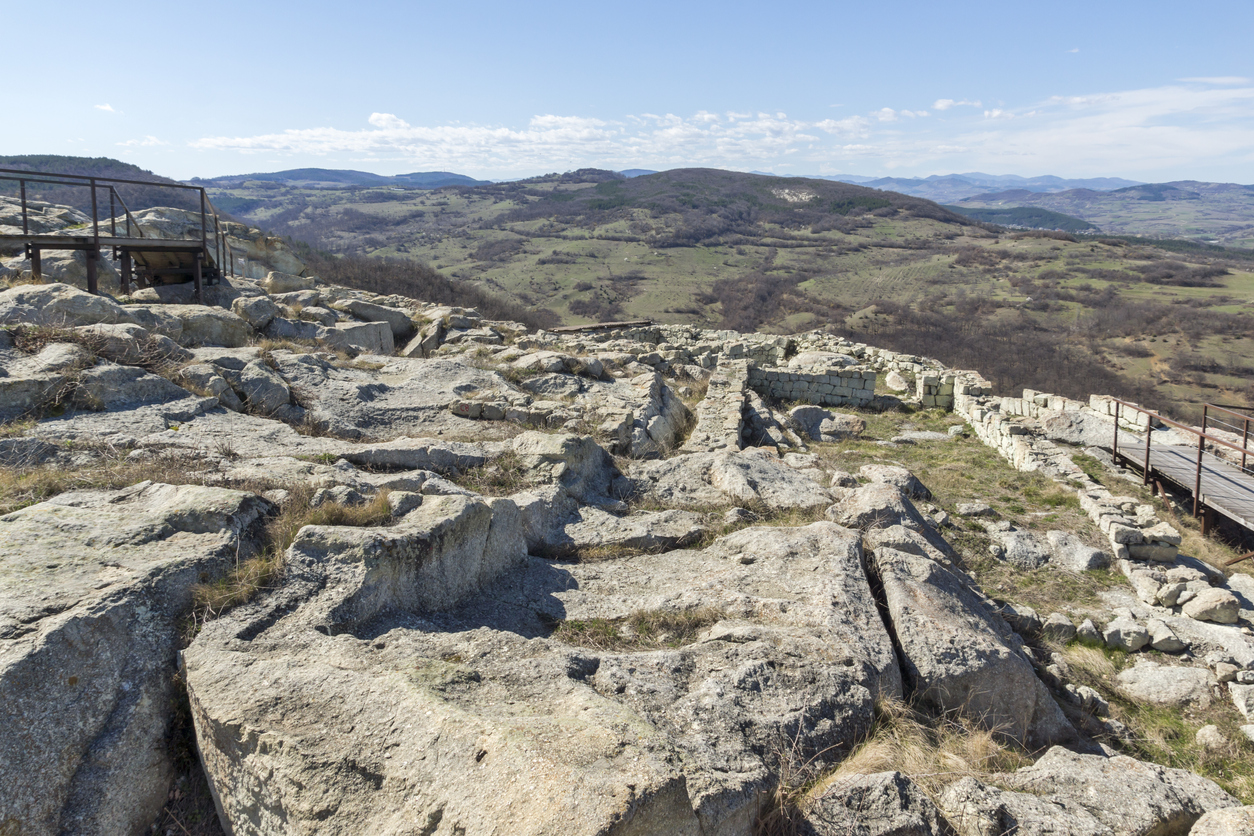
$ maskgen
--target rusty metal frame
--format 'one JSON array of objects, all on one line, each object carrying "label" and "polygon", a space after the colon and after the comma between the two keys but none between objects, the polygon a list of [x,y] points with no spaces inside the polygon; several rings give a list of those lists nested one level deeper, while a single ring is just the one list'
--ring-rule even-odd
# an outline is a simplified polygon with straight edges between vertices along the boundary
[{"label": "rusty metal frame", "polygon": [[[123,292],[129,292],[131,273],[131,260],[128,252],[122,253],[117,232],[116,205],[121,204],[126,226],[126,239],[133,240],[132,223],[139,238],[145,238],[143,230],[117,191],[116,185],[129,185],[199,192],[200,210],[200,256],[194,260],[193,277],[196,301],[203,304],[202,263],[212,255],[215,270],[210,277],[225,275],[234,276],[234,253],[229,244],[219,212],[209,199],[205,187],[174,183],[164,183],[83,175],[34,172],[21,169],[0,168],[0,181],[18,181],[22,216],[23,238],[30,238],[28,183],[62,186],[80,186],[90,189],[92,210],[91,247],[77,246],[70,248],[86,250],[88,290],[98,295],[97,265],[102,245],[99,220],[98,189],[108,188],[110,209],[110,236],[115,258],[122,263],[121,280]],[[41,277],[41,251],[47,244],[36,244],[29,240],[22,243],[32,264],[32,274],[37,278]],[[213,250],[209,247],[210,220],[213,226]],[[190,242],[195,239],[164,239]]]},{"label": "rusty metal frame", "polygon": [[[1165,417],[1154,411],[1113,397],[1109,399],[1115,404],[1115,422],[1113,456],[1123,455],[1127,461],[1132,461],[1132,457],[1119,451],[1118,442],[1119,418],[1120,408],[1124,407],[1148,416],[1145,429],[1146,439],[1145,458],[1143,468],[1144,484],[1148,485],[1151,477],[1150,456],[1150,434],[1152,430],[1152,419],[1172,427],[1197,436],[1197,455],[1195,484],[1193,494],[1194,505],[1193,516],[1202,518],[1204,535],[1209,527],[1207,517],[1202,503],[1200,491],[1205,442],[1209,441],[1242,453],[1244,463],[1248,447],[1241,447],[1204,432],[1208,409],[1215,406],[1210,404],[1203,405],[1203,430],[1199,431],[1195,428]],[[1215,407],[1229,412],[1225,407]],[[1245,441],[1248,441],[1248,429]]]}]

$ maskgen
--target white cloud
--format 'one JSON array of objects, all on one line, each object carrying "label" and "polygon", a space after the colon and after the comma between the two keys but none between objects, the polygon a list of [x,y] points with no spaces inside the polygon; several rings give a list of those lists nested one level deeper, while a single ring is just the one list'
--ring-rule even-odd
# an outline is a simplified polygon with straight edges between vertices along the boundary
[{"label": "white cloud", "polygon": [[154,136],[148,135],[141,139],[133,139],[117,143],[117,145],[125,147],[151,147],[168,145],[168,143]]},{"label": "white cloud", "polygon": [[[794,172],[841,171],[850,161],[870,170],[1051,172],[1069,176],[1118,175],[1149,179],[1156,170],[1179,172],[1210,170],[1232,171],[1208,179],[1254,180],[1254,83],[1238,85],[1227,79],[1176,83],[1161,87],[1119,91],[1067,91],[1040,101],[999,102],[985,109],[978,101],[941,99],[933,107],[947,119],[923,119],[932,111],[885,108],[840,119],[805,120],[779,112],[636,113],[609,120],[576,115],[537,114],[522,125],[411,125],[392,114],[371,114],[360,129],[312,127],[253,136],[209,136],[191,143],[196,149],[280,158],[349,160],[373,160],[382,168],[394,163],[409,170],[454,170],[491,177],[521,176],[562,167],[705,166],[745,170],[777,168],[785,158]],[[133,146],[157,139],[150,137],[129,142]]]},{"label": "white cloud", "polygon": [[1069,53],[1075,54],[1080,52],[1080,47],[1076,47],[1069,50]]},{"label": "white cloud", "polygon": [[95,109],[111,113],[115,113],[115,110],[110,104],[107,103],[103,104],[98,104],[93,106]]},{"label": "white cloud", "polygon": [[383,113],[372,113],[367,121],[374,127],[386,130],[400,130],[410,127],[408,123],[393,114]]},{"label": "white cloud", "polygon": [[939,111],[945,111],[957,106],[968,106],[978,108],[982,107],[981,100],[957,100],[946,98],[935,100],[932,108]]}]

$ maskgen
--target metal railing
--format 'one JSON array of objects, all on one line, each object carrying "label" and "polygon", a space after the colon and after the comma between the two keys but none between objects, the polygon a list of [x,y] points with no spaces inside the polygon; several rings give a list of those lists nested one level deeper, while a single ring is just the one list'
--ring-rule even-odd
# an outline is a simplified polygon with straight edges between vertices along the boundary
[{"label": "metal railing", "polygon": [[[200,233],[199,240],[204,254],[209,255],[210,221],[212,228],[214,262],[218,270],[234,276],[234,254],[229,245],[220,215],[209,199],[204,187],[175,183],[166,183],[119,178],[35,172],[19,169],[0,168],[0,180],[19,183],[23,232],[23,236],[30,236],[28,197],[28,184],[89,187],[91,196],[92,236],[94,248],[98,252],[100,248],[99,190],[107,187],[110,201],[110,237],[117,239],[116,207],[120,204],[124,213],[126,238],[145,237],[143,230],[117,191],[116,185],[125,185],[199,192]],[[134,229],[139,236],[132,236],[132,224]]]},{"label": "metal railing", "polygon": [[[1203,462],[1206,441],[1242,453],[1241,470],[1246,473],[1252,472],[1246,465],[1246,458],[1248,453],[1249,419],[1226,408],[1208,404],[1203,407],[1203,429],[1192,427],[1167,418],[1156,412],[1116,398],[1111,398],[1115,405],[1115,421],[1113,445],[1113,453],[1119,456],[1119,423],[1121,407],[1133,410],[1183,432],[1197,437],[1195,482],[1193,491],[1194,503],[1193,516],[1198,516],[1201,510],[1201,485]],[[1212,408],[1246,419],[1246,426],[1242,447],[1205,432],[1208,411]],[[1143,482],[1148,487],[1151,469],[1150,456],[1152,431],[1147,420],[1144,443]],[[1133,457],[1125,453],[1125,458],[1132,462]]]},{"label": "metal railing", "polygon": [[[1203,405],[1203,420],[1202,429],[1206,431],[1211,423],[1236,433],[1240,433],[1242,437],[1242,445],[1241,470],[1251,472],[1247,465],[1247,449],[1249,444],[1251,425],[1254,420],[1254,410],[1247,407],[1230,405],[1207,404]],[[1211,410],[1238,420],[1239,424],[1211,416]]]}]

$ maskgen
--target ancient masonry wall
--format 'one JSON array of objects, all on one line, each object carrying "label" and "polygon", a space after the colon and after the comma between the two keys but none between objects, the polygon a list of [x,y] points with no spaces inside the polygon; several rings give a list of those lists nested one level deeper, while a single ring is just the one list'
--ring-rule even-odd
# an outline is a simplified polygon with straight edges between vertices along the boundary
[{"label": "ancient masonry wall", "polygon": [[762,396],[787,401],[800,401],[823,406],[864,406],[874,398],[877,374],[874,370],[854,367],[830,368],[760,368],[752,365],[748,371],[748,386]]},{"label": "ancient masonry wall", "polygon": [[[1071,452],[1037,434],[1032,423],[1065,412],[1085,412],[1109,419],[1113,435],[1113,402],[1106,396],[1091,396],[1089,405],[1054,395],[1026,389],[1022,398],[995,398],[988,395],[987,383],[959,381],[955,387],[954,412],[964,418],[979,439],[997,451],[1017,469],[1026,472],[1040,471],[1076,485],[1081,508],[1109,539],[1112,552],[1117,560],[1136,559],[1167,563],[1175,560],[1182,537],[1172,526],[1158,518],[1153,506],[1114,493],[1095,482],[1072,460]],[[1145,432],[1149,416],[1137,415],[1140,421],[1125,421],[1121,411],[1120,420],[1121,430]],[[1131,567],[1121,566],[1126,574],[1134,571]],[[975,373],[959,373],[976,378]]]}]

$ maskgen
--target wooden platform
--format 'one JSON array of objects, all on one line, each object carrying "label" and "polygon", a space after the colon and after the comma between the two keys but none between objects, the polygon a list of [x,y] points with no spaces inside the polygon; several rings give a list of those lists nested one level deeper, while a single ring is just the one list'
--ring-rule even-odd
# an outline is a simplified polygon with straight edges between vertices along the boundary
[{"label": "wooden platform", "polygon": [[[1197,498],[1201,506],[1220,514],[1247,529],[1254,532],[1254,476],[1208,452],[1203,452],[1201,466],[1201,490]],[[1196,447],[1186,447],[1155,443],[1151,440],[1149,455],[1150,479],[1160,478],[1192,496],[1197,486],[1198,478],[1198,451]],[[1117,457],[1141,471],[1145,463],[1144,441],[1135,444],[1121,445]]]}]

